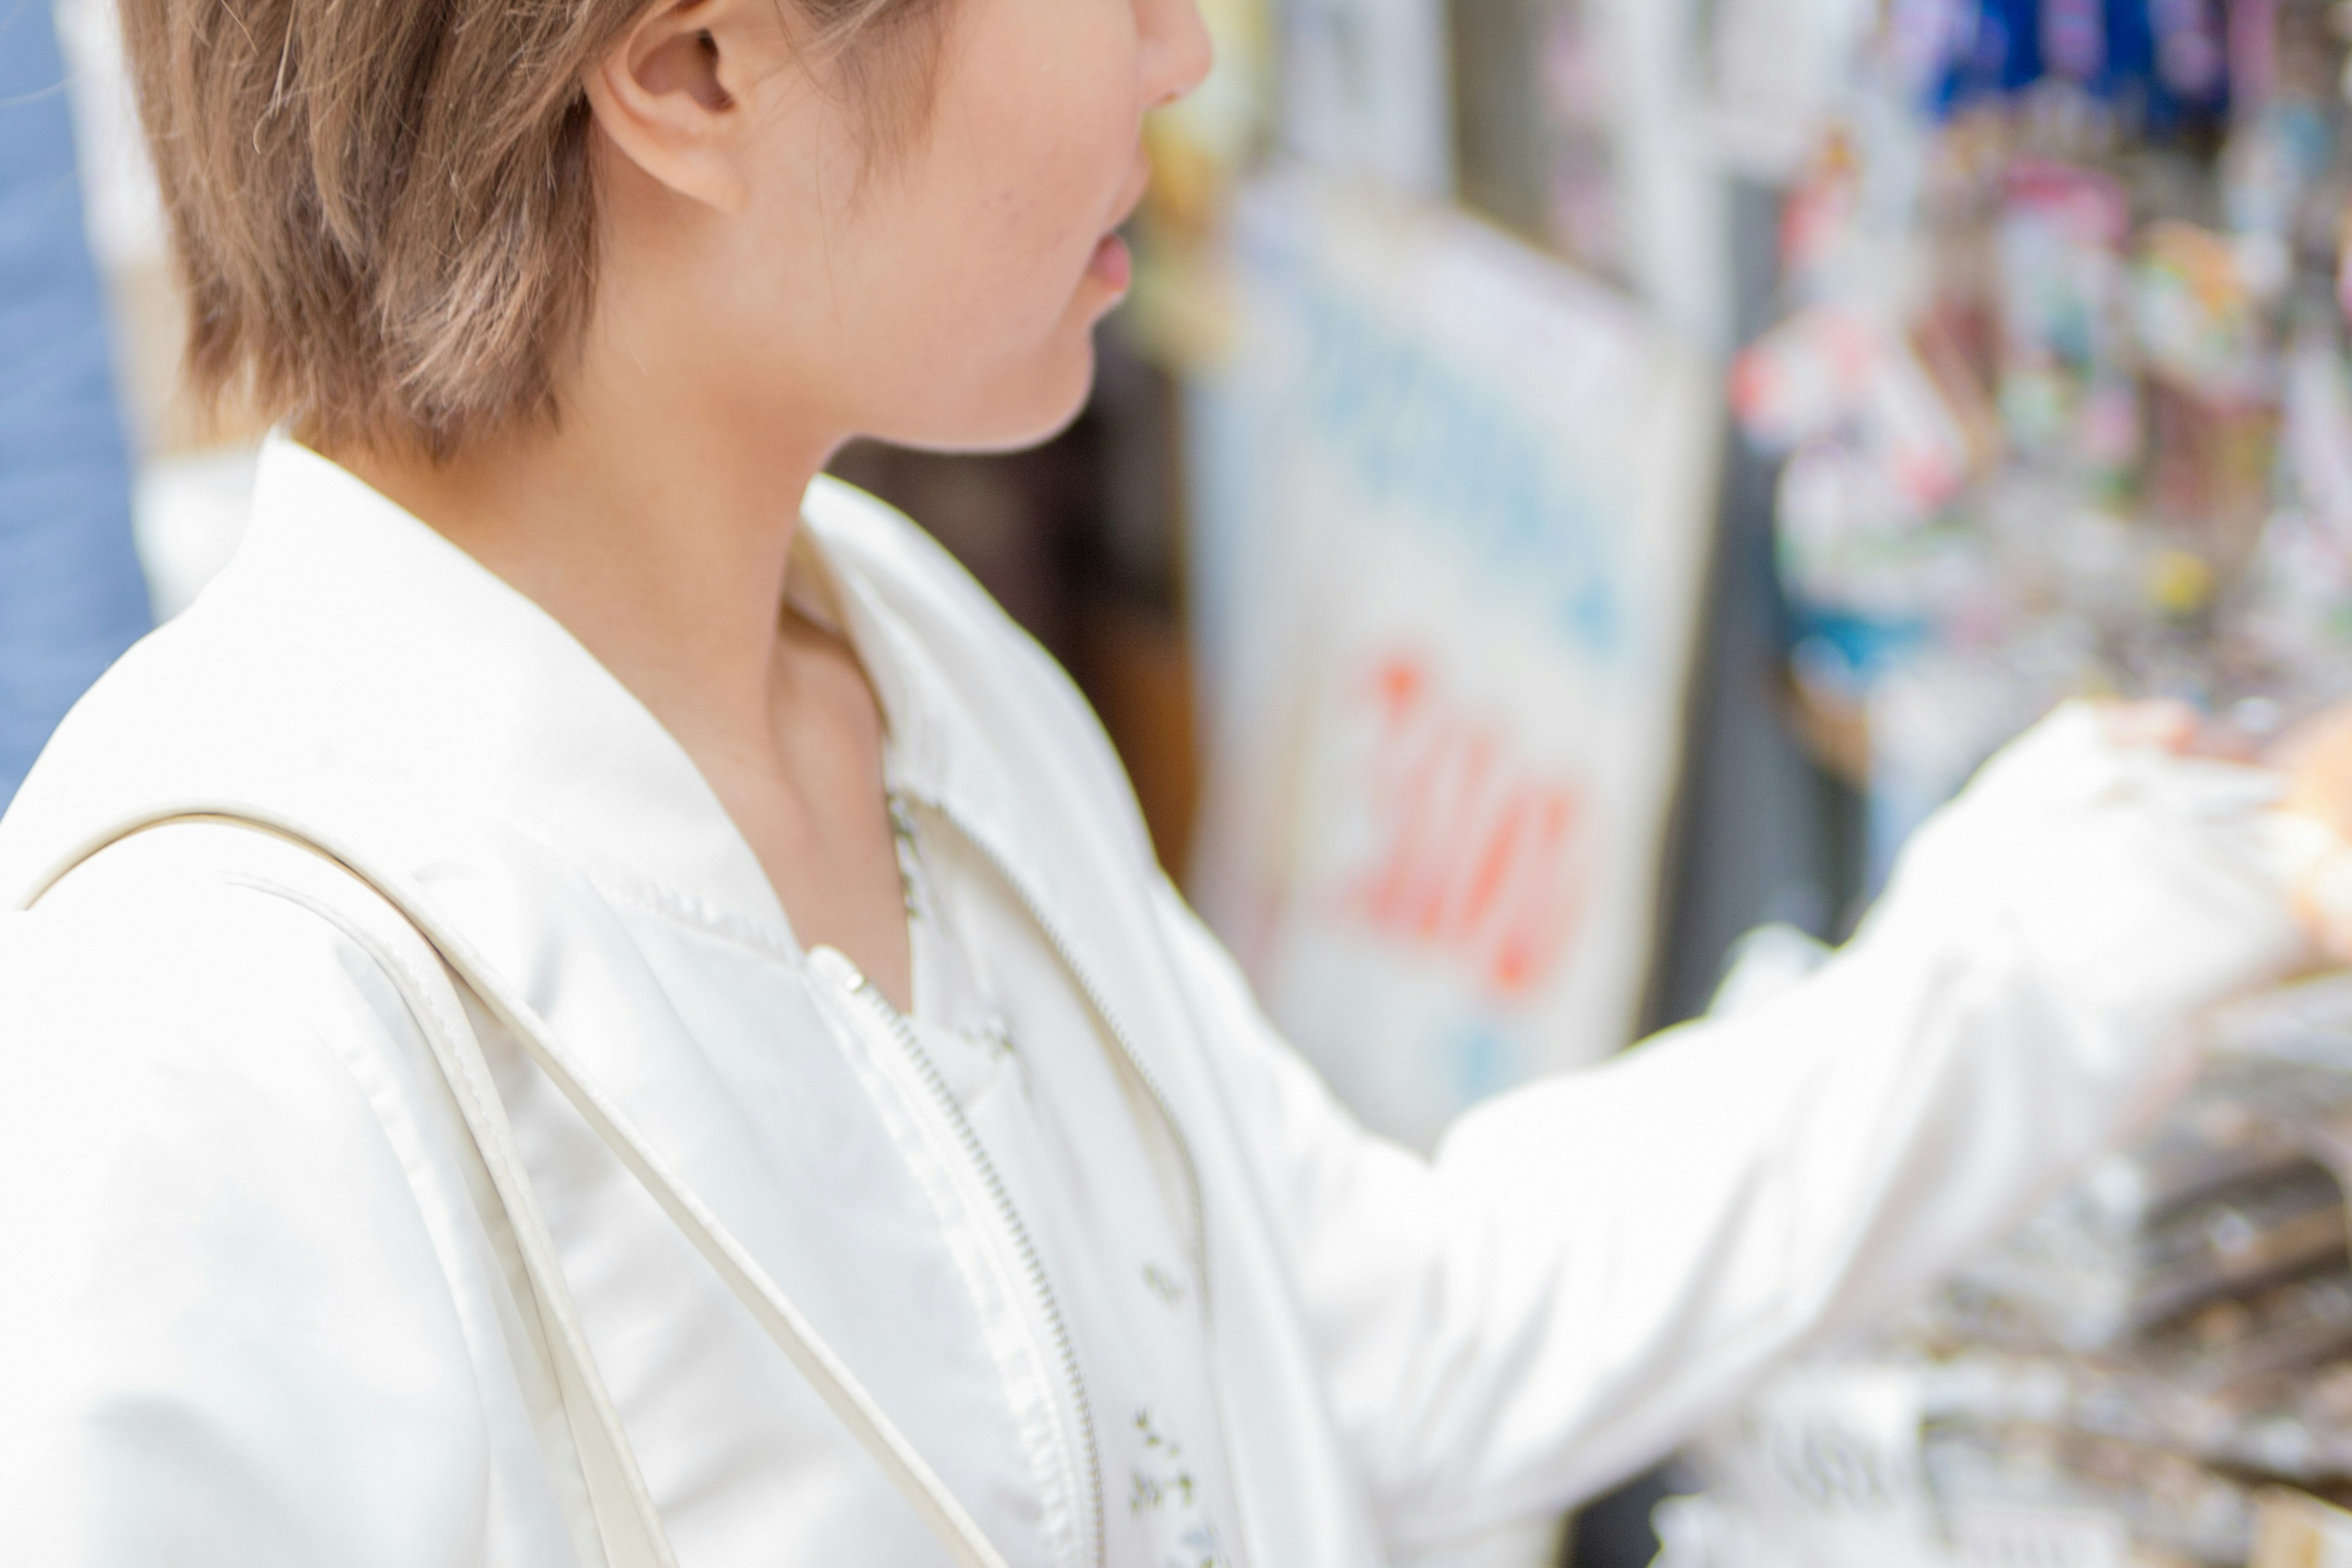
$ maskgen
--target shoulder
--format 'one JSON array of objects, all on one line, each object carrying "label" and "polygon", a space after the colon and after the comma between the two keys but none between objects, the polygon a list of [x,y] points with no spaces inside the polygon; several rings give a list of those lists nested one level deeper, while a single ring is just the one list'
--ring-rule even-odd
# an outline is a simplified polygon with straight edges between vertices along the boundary
[{"label": "shoulder", "polygon": [[34,1180],[82,1172],[93,1220],[143,1235],[161,1214],[178,1214],[192,1238],[268,1214],[271,1226],[329,1226],[337,1201],[391,1223],[415,1216],[408,1188],[420,1142],[441,1142],[421,1036],[380,952],[324,900],[299,896],[300,849],[247,829],[191,823],[135,836],[86,862],[30,912],[0,917],[0,1170]]},{"label": "shoulder", "polygon": [[143,637],[96,681],[58,724],[0,818],[0,908],[8,908],[41,881],[55,858],[131,806],[175,795],[177,782],[228,758],[247,773],[301,751],[304,742],[285,696],[290,665],[281,647],[273,653],[260,616],[241,625],[208,599]]},{"label": "shoulder", "polygon": [[[427,1556],[465,1537],[488,1462],[478,1384],[454,1279],[446,1154],[409,1066],[409,1026],[396,988],[350,931],[266,884],[223,874],[234,828],[185,826],[134,837],[71,874],[32,913],[0,916],[0,1244],[11,1262],[0,1362],[0,1557],[37,1540],[47,1561],[130,1562],[172,1555],[167,1538],[236,1541],[251,1560],[380,1562],[391,1542]],[[369,1478],[376,1465],[408,1478],[397,1499]]]},{"label": "shoulder", "polygon": [[[419,1037],[398,986],[351,926],[271,880],[268,847],[305,853],[246,829],[188,824],[137,836],[92,858],[28,913],[0,917],[0,1184],[36,1183],[74,1194],[89,1247],[142,1248],[168,1232],[173,1253],[201,1273],[212,1245],[222,1287],[249,1279],[268,1263],[253,1248],[290,1247],[283,1259],[342,1258],[371,1270],[393,1266],[409,1242],[423,1248],[396,1268],[436,1274],[411,1180],[441,1134]],[[367,1215],[370,1257],[353,1256],[348,1232]]]},{"label": "shoulder", "polygon": [[240,1042],[292,1034],[319,1037],[331,1023],[378,1036],[406,1033],[406,1007],[327,885],[309,873],[314,855],[259,832],[226,824],[185,823],[135,835],[97,855],[63,879],[17,927],[0,957],[11,974],[7,1003],[22,1021],[27,1010],[79,1038],[113,1037],[143,1049],[167,1038],[195,1041],[216,1061],[237,1054]]}]

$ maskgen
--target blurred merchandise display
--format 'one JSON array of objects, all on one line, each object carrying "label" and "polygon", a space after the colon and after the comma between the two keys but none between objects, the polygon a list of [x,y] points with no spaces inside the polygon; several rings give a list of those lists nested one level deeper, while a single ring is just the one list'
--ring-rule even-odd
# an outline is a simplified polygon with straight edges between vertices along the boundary
[{"label": "blurred merchandise display", "polygon": [[1727,211],[1705,107],[1703,6],[1693,0],[1459,0],[1449,8],[1450,99],[1454,148],[1453,196],[1461,205],[1643,303],[1662,326],[1695,348],[1716,353],[1728,338],[1730,263]]},{"label": "blurred merchandise display", "polygon": [[1996,746],[2063,694],[2179,696],[2259,740],[2341,688],[2352,643],[2352,400],[2343,288],[2352,148],[2345,145],[2347,8],[2314,0],[1895,0],[1866,26],[1816,26],[1808,91],[1759,100],[1768,72],[1735,57],[1776,37],[1767,13],[1822,13],[1819,0],[1734,0],[1716,37],[1728,123],[1776,122],[1784,145],[1805,134],[1779,237],[1785,316],[1738,358],[1731,378],[1733,407],[1749,440],[1784,458],[1778,487],[1779,561],[1793,621],[1792,691],[1813,731],[1853,736],[1842,753],[1866,770],[1872,794],[1874,886],[1908,830]]},{"label": "blurred merchandise display", "polygon": [[1869,1342],[1784,1371],[1693,1452],[1706,1491],[1661,1507],[1662,1568],[1970,1568],[1978,1565],[2319,1567],[2352,1551],[2352,1517],[2328,1505],[2352,1500],[2352,1290],[2342,1173],[2352,1163],[2352,979],[2331,976],[2244,1005],[2217,1023],[2213,1062],[2193,1093],[2145,1142],[2097,1163],[2080,1182]]},{"label": "blurred merchandise display", "polygon": [[[1778,239],[1781,315],[1733,364],[1729,397],[1746,439],[1777,458],[1776,558],[1790,613],[1790,710],[1822,756],[1867,788],[1874,889],[1916,823],[2057,698],[2081,693],[2181,698],[2252,747],[2352,684],[2352,363],[2347,356],[2352,223],[2351,6],[2315,0],[1727,0],[1715,37],[1720,125],[1747,128],[1750,172],[1789,182]],[[1706,1490],[1660,1508],[1661,1568],[1942,1568],[2221,1564],[2300,1568],[2351,1561],[2352,1278],[2343,1177],[2352,1167],[2352,981],[2332,978],[2262,998],[2218,1025],[2215,1059],[2191,1097],[2141,1144],[2105,1160],[1876,1338],[1785,1370],[1692,1455]]]},{"label": "blurred merchandise display", "polygon": [[1450,194],[1454,178],[1446,68],[1445,0],[1285,0],[1272,9],[1280,25],[1279,138],[1285,150],[1322,168],[1372,178],[1401,193],[1441,200]]},{"label": "blurred merchandise display", "polygon": [[1594,277],[1630,286],[1634,275],[1626,159],[1617,133],[1622,110],[1620,62],[1610,47],[1610,13],[1601,0],[1511,0],[1453,7],[1451,43],[1457,137],[1460,144],[1458,195],[1465,205],[1557,252]]},{"label": "blurred merchandise display", "polygon": [[1122,327],[1172,366],[1185,369],[1220,353],[1232,322],[1221,305],[1228,247],[1223,222],[1234,184],[1272,159],[1423,204],[1465,212],[1499,226],[1589,277],[1631,295],[1692,348],[1720,353],[1728,337],[1730,262],[1727,210],[1707,114],[1703,43],[1707,0],[1202,0],[1202,12],[1217,47],[1217,66],[1201,93],[1153,116],[1146,128],[1156,179],[1139,229],[1139,280]]}]

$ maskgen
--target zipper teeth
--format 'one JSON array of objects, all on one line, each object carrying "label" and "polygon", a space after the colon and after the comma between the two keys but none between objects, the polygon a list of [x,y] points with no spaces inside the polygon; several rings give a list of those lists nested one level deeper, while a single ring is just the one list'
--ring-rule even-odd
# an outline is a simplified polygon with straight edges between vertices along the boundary
[{"label": "zipper teeth", "polygon": [[1042,1303],[1077,1414],[1088,1483],[1092,1532],[1092,1559],[1099,1568],[1108,1559],[1099,1447],[1094,1419],[1074,1342],[1040,1254],[983,1143],[909,1023],[862,971],[855,988],[887,1026],[953,1127],[968,1158],[977,1169],[1014,1244],[1029,1283]]},{"label": "zipper teeth", "polygon": [[979,851],[1013,891],[1075,981],[1156,1104],[1173,1138],[1183,1169],[1193,1216],[1193,1261],[1205,1330],[1212,1317],[1213,1297],[1206,1232],[1207,1213],[1198,1165],[1191,1144],[1164,1087],[1139,1052],[1093,979],[1076,961],[1056,925],[982,837],[965,829],[945,805],[926,796],[914,796],[957,828],[960,834]]}]

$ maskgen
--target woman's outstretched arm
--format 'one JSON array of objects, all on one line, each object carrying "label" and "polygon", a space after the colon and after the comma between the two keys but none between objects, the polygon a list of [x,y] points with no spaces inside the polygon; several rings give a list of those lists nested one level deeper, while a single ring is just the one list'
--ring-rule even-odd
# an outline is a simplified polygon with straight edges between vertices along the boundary
[{"label": "woman's outstretched arm", "polygon": [[2193,1067],[2196,1015],[2306,957],[2263,815],[2275,777],[2115,742],[2090,709],[2066,709],[2002,757],[1919,836],[1865,929],[1812,978],[1748,1014],[1677,1028],[1599,1068],[1543,1081],[1473,1110],[1427,1161],[1363,1133],[1259,1015],[1229,960],[1170,892],[1166,917],[1216,1038],[1271,1205],[1285,1226],[1338,1413],[1400,1550],[1591,1494],[1657,1458],[1790,1347],[1900,1301],[2160,1107]]}]

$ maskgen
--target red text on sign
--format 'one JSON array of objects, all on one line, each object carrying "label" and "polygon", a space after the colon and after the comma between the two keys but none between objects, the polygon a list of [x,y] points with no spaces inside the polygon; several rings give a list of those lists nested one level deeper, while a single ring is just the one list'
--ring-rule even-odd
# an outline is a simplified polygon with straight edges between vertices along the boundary
[{"label": "red text on sign", "polygon": [[1372,709],[1373,736],[1364,776],[1370,830],[1366,856],[1341,881],[1342,909],[1383,932],[1467,960],[1491,989],[1510,996],[1536,992],[1555,973],[1576,931],[1584,903],[1587,859],[1585,795],[1577,781],[1547,776],[1516,754],[1499,725],[1445,701],[1422,656],[1401,652],[1378,659],[1363,688]]}]

